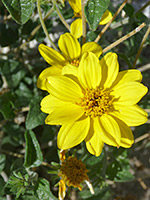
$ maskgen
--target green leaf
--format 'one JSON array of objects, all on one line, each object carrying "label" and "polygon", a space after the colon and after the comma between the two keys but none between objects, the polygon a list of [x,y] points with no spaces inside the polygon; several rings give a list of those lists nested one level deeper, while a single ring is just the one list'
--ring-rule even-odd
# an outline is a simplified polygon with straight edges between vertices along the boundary
[{"label": "green leaf", "polygon": [[[4,188],[5,184],[4,180],[0,177],[0,196],[3,196],[4,194]],[[0,197],[0,200],[1,200],[2,197]],[[6,199],[5,198],[5,200],[6,200]]]},{"label": "green leaf", "polygon": [[95,193],[93,194],[91,194],[89,190],[85,190],[85,189],[79,192],[79,195],[82,200],[84,199],[89,200],[109,200],[111,199],[111,195],[109,190],[108,187],[107,187],[100,189],[99,187],[95,187],[94,190]]},{"label": "green leaf", "polygon": [[43,160],[42,152],[41,151],[40,146],[36,137],[33,131],[29,130],[30,131],[26,131],[25,136],[26,143],[25,154],[25,159],[24,166],[27,167],[36,167],[40,166]]},{"label": "green leaf", "polygon": [[134,9],[132,5],[127,3],[124,8],[124,10],[129,17],[133,17],[132,16],[134,13]]},{"label": "green leaf", "polygon": [[40,104],[41,98],[37,97],[34,97],[34,100],[33,98],[30,104],[30,109],[27,116],[26,122],[25,124],[27,129],[32,129],[40,125],[44,124],[44,119],[45,121],[46,114],[41,111],[40,108]]},{"label": "green leaf", "polygon": [[34,4],[32,0],[12,0],[14,1],[10,0],[2,0],[3,3],[9,12],[12,17],[17,23],[22,24],[26,23],[28,21],[32,14],[34,8]]},{"label": "green leaf", "polygon": [[6,159],[6,156],[4,154],[0,154],[0,174],[1,172],[4,168]]},{"label": "green leaf", "polygon": [[95,40],[98,34],[98,32],[97,34],[95,30],[94,32],[92,31],[88,31],[87,34],[87,42],[90,42]]},{"label": "green leaf", "polygon": [[9,88],[14,88],[18,86],[20,82],[26,74],[26,71],[24,67],[22,66],[23,64],[18,61],[17,61],[10,59],[8,61],[4,60],[0,60],[0,68],[1,72],[6,79],[8,84]]},{"label": "green leaf", "polygon": [[10,144],[16,147],[24,143],[24,136],[23,138],[25,130],[22,126],[16,124],[16,123],[8,121],[8,122],[5,123],[5,125],[3,125],[2,130],[4,132],[5,136],[2,141],[2,145],[9,144]]},{"label": "green leaf", "polygon": [[50,190],[50,186],[48,181],[45,179],[39,178],[36,188],[36,191],[35,192],[39,199],[46,200],[57,200],[57,199],[52,193]]},{"label": "green leaf", "polygon": [[117,177],[114,178],[114,181],[119,182],[126,182],[130,181],[134,179],[134,175],[133,175],[129,172],[131,171],[125,170],[118,172]]},{"label": "green leaf", "polygon": [[30,102],[30,101],[33,97],[33,91],[28,88],[27,85],[22,82],[21,82],[18,88],[15,92],[16,96],[15,107],[19,108],[24,106],[28,106]]},{"label": "green leaf", "polygon": [[96,30],[102,17],[102,16],[107,9],[109,5],[110,1],[111,0],[89,0],[86,5],[85,8],[85,13],[86,19],[88,23],[91,30],[94,31]]},{"label": "green leaf", "polygon": [[[17,44],[17,42],[19,38],[19,25],[14,22],[12,22],[11,20],[9,21],[5,24],[0,22],[0,42],[2,47],[3,47],[15,44],[16,46]],[[10,36],[11,34],[11,38]],[[5,61],[6,63],[6,60]]]},{"label": "green leaf", "polygon": [[12,108],[13,106],[13,102],[14,96],[11,92],[7,92],[0,96],[0,111],[5,119],[9,120],[14,118],[14,116],[15,116]]}]

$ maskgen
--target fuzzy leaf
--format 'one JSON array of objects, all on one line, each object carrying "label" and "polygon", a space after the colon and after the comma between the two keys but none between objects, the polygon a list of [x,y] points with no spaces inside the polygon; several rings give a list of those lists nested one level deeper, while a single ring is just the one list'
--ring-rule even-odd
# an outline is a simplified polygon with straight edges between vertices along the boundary
[{"label": "fuzzy leaf", "polygon": [[30,104],[30,109],[27,116],[26,123],[26,128],[28,129],[32,129],[40,125],[44,124],[44,120],[46,116],[46,114],[42,113],[40,109],[40,104],[41,98],[37,97],[36,97],[33,99],[32,100]]},{"label": "fuzzy leaf", "polygon": [[85,8],[85,13],[86,19],[88,23],[91,30],[94,31],[96,30],[102,17],[102,16],[107,9],[109,5],[110,1],[111,0],[89,0],[86,5]]},{"label": "fuzzy leaf", "polygon": [[28,21],[32,14],[34,8],[34,4],[32,0],[12,0],[14,1],[10,0],[2,0],[3,3],[9,12],[12,17],[16,22],[20,24],[24,24]]},{"label": "fuzzy leaf", "polygon": [[13,103],[14,97],[13,93],[9,92],[7,92],[0,96],[0,111],[2,114],[4,118],[4,119],[8,120],[13,119],[15,115],[14,116],[13,107]]},{"label": "fuzzy leaf", "polygon": [[39,178],[37,185],[36,191],[36,195],[37,195],[39,199],[46,200],[57,200],[57,199],[52,193],[50,190],[50,186],[48,181],[45,179]]},{"label": "fuzzy leaf", "polygon": [[41,151],[40,146],[36,137],[33,131],[29,130],[30,131],[26,131],[25,136],[26,144],[25,155],[25,159],[24,166],[27,167],[35,167],[40,166],[43,160],[42,152]]}]

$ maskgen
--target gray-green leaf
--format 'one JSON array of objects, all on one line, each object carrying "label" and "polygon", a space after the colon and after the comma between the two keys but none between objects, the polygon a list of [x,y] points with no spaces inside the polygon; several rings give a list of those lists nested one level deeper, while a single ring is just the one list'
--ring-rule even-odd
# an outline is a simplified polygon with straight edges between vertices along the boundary
[{"label": "gray-green leaf", "polygon": [[111,0],[89,0],[86,5],[85,8],[85,13],[86,19],[88,23],[91,30],[94,31],[96,30],[102,17],[102,16],[107,9],[109,5],[110,1]]},{"label": "gray-green leaf", "polygon": [[46,200],[57,200],[57,199],[52,193],[50,190],[50,186],[48,181],[45,179],[39,178],[37,185],[36,191],[36,195],[37,195],[39,199]]},{"label": "gray-green leaf", "polygon": [[30,104],[30,110],[27,116],[26,122],[25,124],[27,129],[32,129],[40,125],[44,124],[44,120],[46,116],[46,114],[42,113],[42,111],[40,109],[40,104],[41,98],[37,97],[36,97],[33,99],[32,100]]},{"label": "gray-green leaf", "polygon": [[12,0],[14,1],[10,0],[2,0],[3,3],[9,12],[12,17],[16,22],[20,24],[24,24],[28,21],[32,14],[34,8],[34,4],[32,0]]},{"label": "gray-green leaf", "polygon": [[36,137],[33,131],[29,130],[30,131],[26,131],[25,136],[26,143],[25,154],[25,159],[24,166],[27,167],[36,167],[40,166],[43,160],[43,156],[41,151],[40,146]]}]

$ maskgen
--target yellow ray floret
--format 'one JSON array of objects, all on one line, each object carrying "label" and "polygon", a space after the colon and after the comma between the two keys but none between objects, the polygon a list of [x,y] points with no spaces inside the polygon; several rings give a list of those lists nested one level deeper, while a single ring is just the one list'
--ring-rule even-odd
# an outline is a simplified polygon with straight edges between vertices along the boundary
[{"label": "yellow ray floret", "polygon": [[77,39],[73,35],[69,33],[66,33],[61,35],[59,40],[58,43],[59,49],[60,47],[61,52],[59,52],[50,47],[46,46],[47,45],[41,44],[39,46],[39,51],[42,56],[48,64],[52,65],[53,66],[49,67],[42,71],[42,72],[38,78],[37,83],[37,87],[43,90],[46,90],[45,82],[47,77],[49,76],[56,75],[60,75],[62,71],[62,68],[67,65],[71,65],[72,69],[73,67],[75,72],[77,67],[78,67],[83,54],[86,52],[93,52],[98,58],[102,53],[102,48],[97,43],[93,42],[89,42],[85,44],[81,47],[80,44]]}]

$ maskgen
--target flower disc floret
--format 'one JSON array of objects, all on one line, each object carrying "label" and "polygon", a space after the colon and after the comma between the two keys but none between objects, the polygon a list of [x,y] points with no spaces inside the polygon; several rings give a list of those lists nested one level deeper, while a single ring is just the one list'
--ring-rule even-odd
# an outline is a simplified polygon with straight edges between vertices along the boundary
[{"label": "flower disc floret", "polygon": [[95,117],[100,116],[104,114],[107,114],[112,108],[112,106],[113,96],[111,96],[109,91],[102,89],[98,89],[99,88],[95,89],[86,89],[84,92],[84,97],[82,98],[81,99],[79,103],[76,104],[79,105],[85,110],[85,114],[86,116]]},{"label": "flower disc floret", "polygon": [[72,65],[78,67],[80,62],[80,60],[79,59],[75,60],[77,59],[73,60],[69,63]]},{"label": "flower disc floret", "polygon": [[82,161],[77,159],[76,157],[70,157],[72,156],[68,157],[68,159],[63,161],[60,169],[59,174],[66,184],[70,187],[70,186],[77,187],[81,190],[82,188],[80,184],[84,181],[86,180],[88,181],[89,179],[87,174],[87,170],[85,165]]}]

